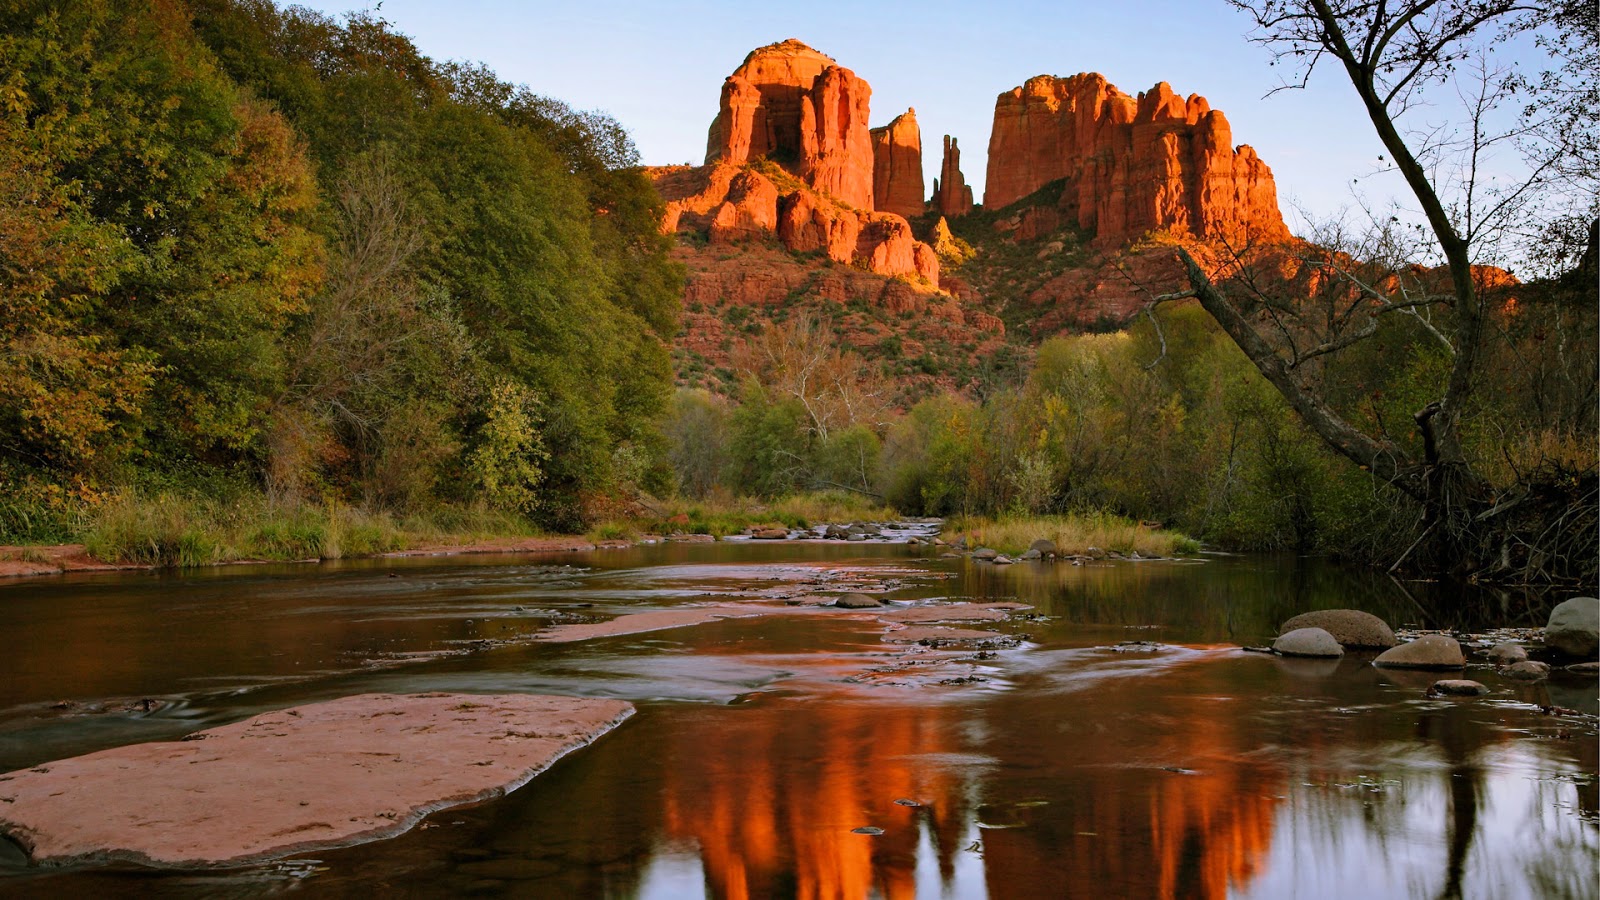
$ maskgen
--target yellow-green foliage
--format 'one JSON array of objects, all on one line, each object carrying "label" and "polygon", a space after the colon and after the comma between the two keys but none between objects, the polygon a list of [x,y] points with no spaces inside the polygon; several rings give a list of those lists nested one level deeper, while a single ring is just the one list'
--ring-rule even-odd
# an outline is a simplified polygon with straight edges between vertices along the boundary
[{"label": "yellow-green foliage", "polygon": [[1023,553],[1036,539],[1052,540],[1061,554],[1084,554],[1091,548],[1122,553],[1138,552],[1142,556],[1174,557],[1197,552],[1199,543],[1183,534],[1158,527],[1147,526],[1123,517],[1102,513],[1083,513],[1057,516],[1010,516],[993,519],[981,517],[962,517],[949,521],[944,530],[944,538],[949,541],[965,534],[970,547],[986,546],[1008,554]]},{"label": "yellow-green foliage", "polygon": [[753,527],[775,526],[805,528],[824,523],[844,523],[858,521],[887,521],[900,517],[896,511],[862,495],[843,491],[824,491],[792,495],[771,501],[720,493],[702,500],[677,499],[652,503],[650,514],[631,519],[606,522],[590,530],[588,537],[592,540],[632,539],[644,534],[668,534],[676,532],[722,536],[741,533]]},{"label": "yellow-green foliage", "polygon": [[130,493],[109,499],[95,513],[84,540],[90,554],[107,561],[181,567],[210,565],[243,559],[291,560],[368,555],[398,549],[409,543],[406,536],[388,514],[372,514],[342,506],[274,505],[257,496],[216,499],[162,492],[151,497]]}]

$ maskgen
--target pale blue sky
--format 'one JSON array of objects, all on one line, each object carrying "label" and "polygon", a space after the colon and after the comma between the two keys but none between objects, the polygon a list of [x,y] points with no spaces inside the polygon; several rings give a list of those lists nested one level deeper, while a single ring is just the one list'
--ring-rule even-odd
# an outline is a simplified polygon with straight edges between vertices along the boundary
[{"label": "pale blue sky", "polygon": [[[1131,95],[1165,79],[1181,94],[1199,93],[1228,115],[1236,143],[1252,144],[1275,173],[1281,205],[1294,231],[1304,230],[1297,206],[1323,218],[1352,203],[1351,179],[1371,173],[1381,149],[1349,88],[1330,70],[1309,90],[1266,95],[1279,78],[1264,49],[1246,42],[1247,21],[1220,0],[1103,0],[1093,3],[995,2],[984,4],[949,2],[714,2],[647,3],[616,0],[553,3],[501,0],[384,0],[380,13],[434,58],[482,61],[506,79],[581,108],[606,110],[627,126],[648,165],[702,161],[707,127],[716,113],[721,81],[757,46],[794,36],[851,68],[872,86],[872,126],[879,126],[912,105],[922,130],[927,184],[938,173],[940,136],[949,132],[961,141],[965,174],[980,201],[995,96],[1034,75],[1097,71]],[[302,5],[334,14],[372,6],[361,0],[316,0]],[[1401,187],[1393,174],[1365,179],[1361,189],[1376,196]]]}]

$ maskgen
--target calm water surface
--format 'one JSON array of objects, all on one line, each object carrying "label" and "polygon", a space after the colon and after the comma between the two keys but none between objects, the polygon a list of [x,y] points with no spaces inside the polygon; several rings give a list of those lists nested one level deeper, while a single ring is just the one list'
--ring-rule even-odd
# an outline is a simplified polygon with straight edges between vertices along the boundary
[{"label": "calm water surface", "polygon": [[[1514,685],[1485,667],[1468,670],[1496,692],[1476,701],[1426,699],[1434,675],[1373,670],[1368,655],[1333,661],[1287,661],[1235,649],[1268,641],[1283,618],[1312,608],[1364,607],[1398,626],[1541,625],[1543,609],[1520,601],[1457,597],[1303,561],[1215,556],[1204,561],[994,566],[926,558],[905,545],[717,544],[545,556],[454,558],[70,578],[0,585],[0,772],[137,741],[168,739],[277,708],[369,691],[544,692],[629,699],[640,712],[621,727],[501,801],[436,814],[400,838],[234,871],[187,873],[116,867],[31,870],[0,848],[0,896],[199,896],[840,897],[1600,897],[1595,681],[1559,672],[1547,685]],[[1023,599],[1035,615],[994,626],[1025,641],[973,663],[979,680],[954,686],[865,677],[885,656],[879,625],[831,614],[746,619],[568,644],[530,644],[525,638],[552,624],[701,602],[852,588],[887,589],[891,599]],[[1548,715],[1551,703],[1585,715]]]}]

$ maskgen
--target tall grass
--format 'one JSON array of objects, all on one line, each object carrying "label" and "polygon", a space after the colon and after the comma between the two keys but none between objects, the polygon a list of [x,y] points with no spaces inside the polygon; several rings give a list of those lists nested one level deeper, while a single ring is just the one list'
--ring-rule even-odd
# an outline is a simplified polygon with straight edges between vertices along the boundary
[{"label": "tall grass", "polygon": [[1008,554],[1024,552],[1035,540],[1048,539],[1055,544],[1060,554],[1084,554],[1091,548],[1127,554],[1137,551],[1140,555],[1170,557],[1194,553],[1199,550],[1198,542],[1184,534],[1148,526],[1120,516],[1098,512],[1089,512],[1057,516],[1010,516],[994,519],[979,517],[961,517],[950,520],[944,530],[944,538],[951,541],[964,534],[972,547],[987,546]]},{"label": "tall grass", "polygon": [[176,567],[202,566],[242,559],[291,560],[367,555],[398,549],[407,544],[407,536],[388,513],[373,513],[342,506],[272,504],[262,497],[206,498],[166,492],[150,495],[128,492],[108,500],[96,510],[83,538],[89,553],[106,561]]}]

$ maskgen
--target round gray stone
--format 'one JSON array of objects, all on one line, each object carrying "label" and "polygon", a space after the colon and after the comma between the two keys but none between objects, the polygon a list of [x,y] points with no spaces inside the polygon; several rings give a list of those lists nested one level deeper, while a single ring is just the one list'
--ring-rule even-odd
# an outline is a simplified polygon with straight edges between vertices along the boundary
[{"label": "round gray stone", "polygon": [[1513,664],[1528,659],[1528,654],[1524,647],[1514,642],[1500,642],[1487,651],[1486,655],[1491,662],[1501,666]]},{"label": "round gray stone", "polygon": [[1328,631],[1343,647],[1362,649],[1388,649],[1396,646],[1398,641],[1389,625],[1375,615],[1354,609],[1334,609],[1309,612],[1295,616],[1283,623],[1280,632],[1285,633],[1302,628],[1315,627]]},{"label": "round gray stone", "polygon": [[981,547],[974,551],[972,555],[973,559],[986,560],[993,560],[999,555],[997,551],[991,548],[985,547]]},{"label": "round gray stone", "polygon": [[1575,597],[1561,603],[1552,610],[1544,635],[1546,645],[1564,654],[1575,657],[1593,657],[1600,648],[1600,599],[1589,597]]},{"label": "round gray stone", "polygon": [[1030,549],[1021,554],[1020,559],[1025,560],[1038,560],[1042,558],[1042,555],[1037,549]]},{"label": "round gray stone", "polygon": [[1441,680],[1435,682],[1429,689],[1427,693],[1431,696],[1476,696],[1489,693],[1489,689],[1484,685],[1478,682],[1470,680]]},{"label": "round gray stone", "polygon": [[1004,555],[997,555],[992,561],[993,564],[998,565],[1012,565],[1015,561]]},{"label": "round gray stone", "polygon": [[1293,630],[1277,638],[1271,647],[1275,652],[1287,656],[1320,658],[1339,657],[1345,652],[1339,642],[1328,632],[1322,628],[1308,627]]},{"label": "round gray stone", "polygon": [[876,597],[859,593],[849,593],[837,598],[834,605],[839,608],[854,609],[876,608],[883,605]]},{"label": "round gray stone", "polygon": [[1523,660],[1514,663],[1501,670],[1500,674],[1508,678],[1521,681],[1538,681],[1548,678],[1551,668],[1547,663],[1529,660]]},{"label": "round gray stone", "polygon": [[1382,653],[1374,660],[1373,665],[1379,667],[1425,669],[1459,669],[1465,667],[1465,660],[1459,643],[1453,638],[1443,635],[1432,634],[1422,636],[1411,642],[1394,647]]}]

